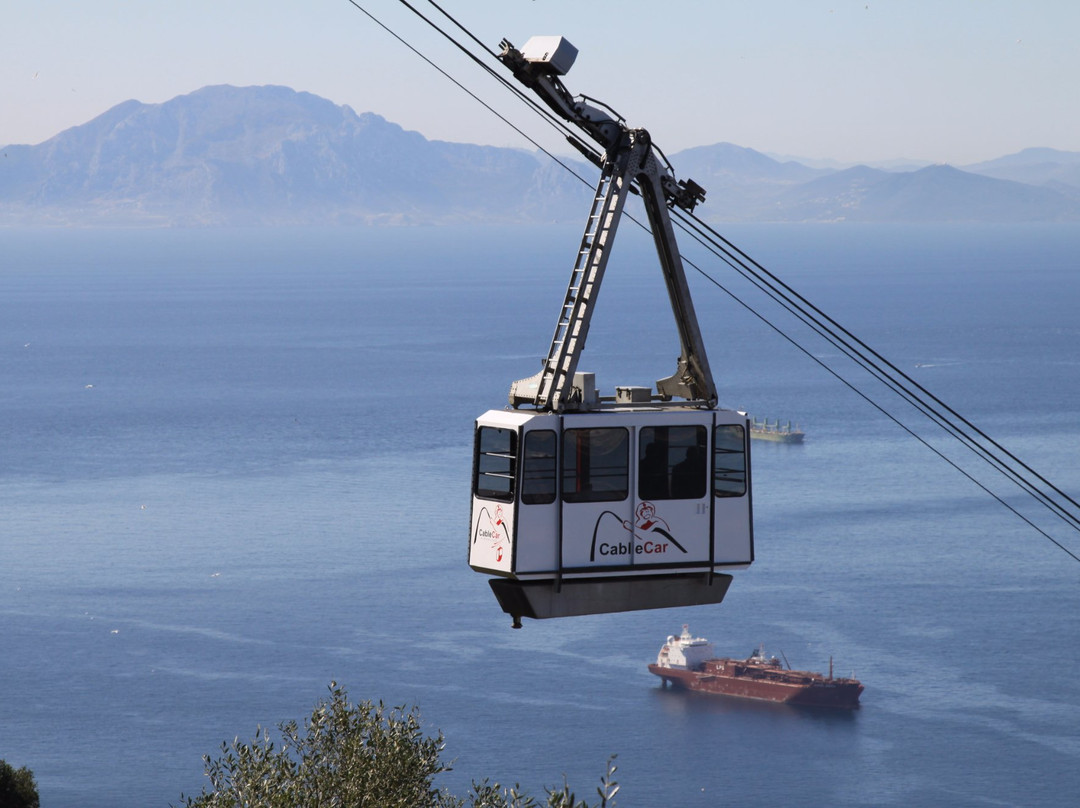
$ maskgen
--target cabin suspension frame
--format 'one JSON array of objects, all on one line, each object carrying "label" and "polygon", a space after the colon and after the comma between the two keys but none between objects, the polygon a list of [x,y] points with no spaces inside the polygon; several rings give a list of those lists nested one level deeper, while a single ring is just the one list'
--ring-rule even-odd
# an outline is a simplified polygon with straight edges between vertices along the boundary
[{"label": "cabin suspension frame", "polygon": [[[573,63],[577,51],[561,37],[533,37],[520,51],[504,39],[500,60],[561,117],[574,124],[603,149],[600,157],[575,138],[568,139],[601,170],[551,342],[537,374],[511,383],[508,409],[489,411],[476,420],[469,561],[474,570],[495,576],[489,583],[500,604],[520,628],[522,617],[541,618],[716,603],[722,600],[732,579],[729,570],[744,568],[753,561],[749,423],[746,414],[717,408],[718,397],[672,226],[670,209],[693,210],[706,194],[693,180],[677,181],[645,130],[628,128],[620,117],[586,97],[573,98],[559,79]],[[655,389],[617,386],[614,397],[599,396],[593,374],[577,370],[627,197],[632,192],[642,198],[678,332],[680,354],[673,374],[657,381]]]}]

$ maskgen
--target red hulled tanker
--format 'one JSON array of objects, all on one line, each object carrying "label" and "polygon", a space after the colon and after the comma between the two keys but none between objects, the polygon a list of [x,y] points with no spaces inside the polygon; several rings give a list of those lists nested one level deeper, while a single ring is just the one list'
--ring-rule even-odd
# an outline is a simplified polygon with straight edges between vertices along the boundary
[{"label": "red hulled tanker", "polygon": [[863,685],[854,678],[833,678],[831,667],[829,675],[785,669],[775,657],[766,658],[759,649],[746,659],[716,658],[711,643],[706,639],[692,636],[685,624],[681,636],[669,636],[658,654],[657,662],[648,666],[651,673],[661,677],[664,684],[705,693],[801,705],[854,709],[858,707]]}]

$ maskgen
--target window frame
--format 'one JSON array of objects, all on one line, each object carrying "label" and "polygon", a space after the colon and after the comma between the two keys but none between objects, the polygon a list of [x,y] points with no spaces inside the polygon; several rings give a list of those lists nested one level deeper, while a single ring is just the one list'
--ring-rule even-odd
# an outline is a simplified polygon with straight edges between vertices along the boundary
[{"label": "window frame", "polygon": [[[562,452],[560,493],[564,503],[609,502],[625,501],[630,495],[630,430],[624,426],[588,427],[564,429],[562,435]],[[595,452],[593,447],[604,448],[599,445],[602,438],[601,433],[610,434],[621,433],[620,438],[614,443],[609,451]],[[593,461],[616,455],[621,448],[622,456],[615,464],[594,469]],[[616,488],[594,487],[596,481],[602,481],[605,486],[620,476],[622,485]],[[589,438],[585,443],[579,439],[582,432],[588,434]],[[581,484],[583,480],[589,486],[587,490],[582,490]],[[576,490],[568,490],[571,485]],[[573,466],[567,467],[572,460]]]},{"label": "window frame", "polygon": [[[748,490],[747,455],[747,428],[741,424],[717,424],[713,431],[713,467],[711,477],[713,496],[717,498],[731,498],[745,496]],[[740,436],[738,442],[731,440],[720,440],[723,433],[733,434],[736,430]],[[732,459],[738,459],[735,465],[730,464]],[[726,484],[728,488],[722,488],[721,484]]]},{"label": "window frame", "polygon": [[[513,502],[517,487],[516,480],[518,461],[518,432],[515,428],[480,425],[476,429],[472,493],[476,498],[506,502]],[[485,436],[491,433],[504,433],[509,436],[508,449],[504,450],[502,445],[490,446],[485,450]],[[506,480],[505,486],[481,488],[481,480]]]},{"label": "window frame", "polygon": [[[638,464],[637,493],[640,501],[697,500],[705,498],[709,492],[708,426],[698,423],[643,426],[638,431]],[[700,483],[693,488],[686,487],[676,475],[676,469],[682,464],[690,461],[688,454],[690,449],[701,450],[700,475],[693,475],[694,479],[700,479]],[[652,461],[658,465],[650,471],[647,465],[649,449],[655,445],[662,456]],[[650,482],[650,478],[658,476],[663,468],[663,480]],[[674,458],[672,452],[678,453]]]},{"label": "window frame", "polygon": [[[520,497],[523,505],[545,505],[554,503],[558,497],[559,483],[558,432],[553,429],[536,429],[525,431],[520,459],[521,474]],[[542,439],[551,441],[551,454],[534,453],[533,445]],[[543,484],[550,481],[550,487]],[[540,450],[546,447],[535,447]]]}]

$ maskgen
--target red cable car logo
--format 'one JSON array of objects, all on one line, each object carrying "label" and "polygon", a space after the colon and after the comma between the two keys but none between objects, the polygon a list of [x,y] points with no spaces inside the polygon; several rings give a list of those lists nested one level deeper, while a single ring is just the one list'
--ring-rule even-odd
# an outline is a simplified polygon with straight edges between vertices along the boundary
[{"label": "red cable car logo", "polygon": [[[598,548],[600,555],[655,554],[666,552],[669,543],[685,554],[687,550],[672,536],[668,523],[657,515],[655,505],[648,501],[641,501],[635,512],[635,522],[619,519],[617,514],[605,510],[598,519],[594,528],[590,562],[595,561]],[[625,544],[618,542],[613,544],[606,542],[597,543],[600,526],[606,515],[618,519],[620,524],[633,538]],[[656,541],[659,536],[664,541]]]},{"label": "red cable car logo", "polygon": [[[496,506],[494,515],[485,507],[481,509],[477,522],[473,543],[482,538],[490,541],[490,546],[495,555],[495,562],[502,562],[505,549],[504,543],[508,536],[507,523],[504,521],[502,507]],[[481,528],[481,520],[486,517],[487,523],[487,528]]]}]

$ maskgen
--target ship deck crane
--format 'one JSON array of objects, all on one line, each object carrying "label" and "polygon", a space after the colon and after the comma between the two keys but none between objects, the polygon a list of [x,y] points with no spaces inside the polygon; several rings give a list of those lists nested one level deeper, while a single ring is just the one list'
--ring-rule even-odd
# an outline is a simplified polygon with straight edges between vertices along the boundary
[{"label": "ship deck crane", "polygon": [[[476,420],[469,559],[472,569],[497,576],[489,581],[498,601],[519,628],[521,617],[542,618],[721,602],[732,579],[729,570],[747,567],[753,560],[753,546],[748,423],[746,414],[716,408],[718,398],[668,211],[676,206],[689,212],[704,199],[705,191],[691,180],[677,181],[644,129],[628,127],[618,115],[585,96],[573,97],[560,81],[576,60],[577,50],[563,37],[533,37],[520,50],[504,40],[499,58],[519,81],[566,121],[578,127],[603,150],[600,158],[573,136],[567,139],[600,168],[600,176],[550,346],[537,374],[511,383],[508,409],[489,411]],[[627,196],[634,191],[644,203],[682,347],[673,375],[657,381],[655,392],[643,387],[616,387],[614,397],[599,396],[593,374],[577,370]]]}]

